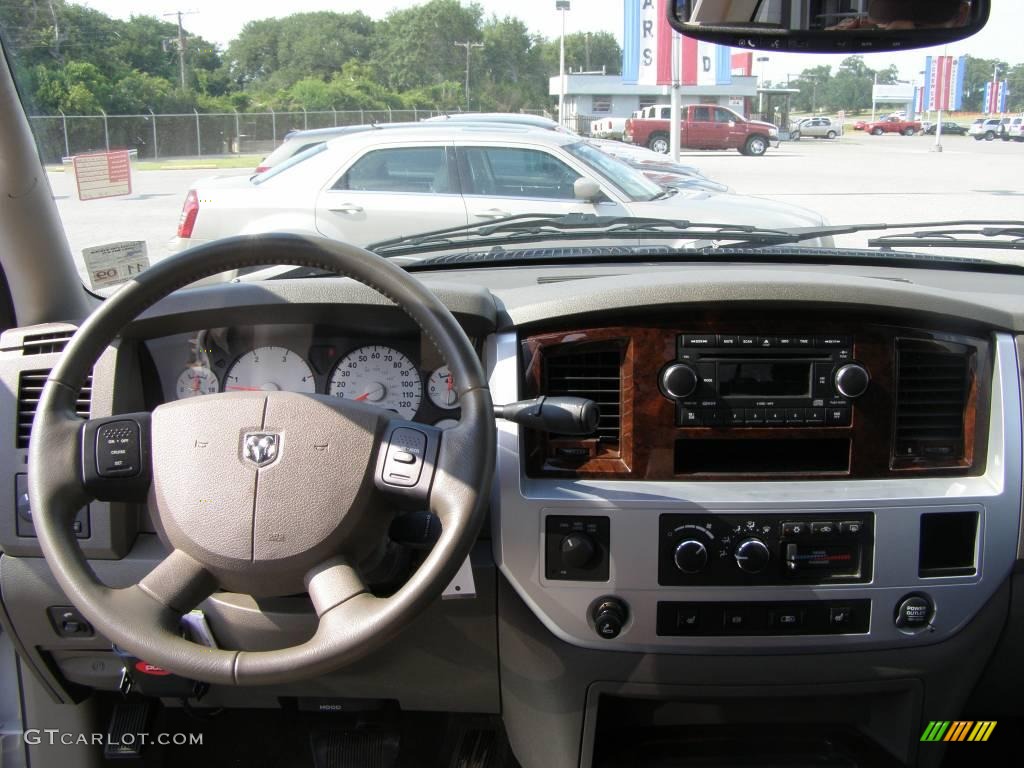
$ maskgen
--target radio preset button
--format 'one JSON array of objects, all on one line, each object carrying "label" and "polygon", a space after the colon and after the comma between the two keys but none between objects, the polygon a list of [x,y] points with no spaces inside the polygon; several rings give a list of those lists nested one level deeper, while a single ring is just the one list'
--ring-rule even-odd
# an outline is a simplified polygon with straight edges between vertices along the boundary
[{"label": "radio preset button", "polygon": [[810,408],[805,410],[805,423],[808,425],[824,425],[826,421],[824,408]]},{"label": "radio preset button", "polygon": [[694,427],[703,425],[702,411],[681,407],[678,410],[678,424],[681,426],[687,426]]},{"label": "radio preset button", "polygon": [[826,424],[830,426],[849,426],[851,423],[851,412],[849,407],[833,407],[826,409]]},{"label": "radio preset button", "polygon": [[786,423],[793,425],[803,425],[805,421],[805,414],[804,409],[800,408],[786,409]]},{"label": "radio preset button", "polygon": [[744,409],[744,423],[749,424],[764,424],[766,417],[765,409]]},{"label": "radio preset button", "polygon": [[720,426],[725,422],[724,413],[721,409],[715,408],[705,409],[702,417],[704,426]]},{"label": "radio preset button", "polygon": [[785,421],[785,411],[781,409],[770,408],[765,411],[766,416],[765,421],[769,424],[783,424]]}]

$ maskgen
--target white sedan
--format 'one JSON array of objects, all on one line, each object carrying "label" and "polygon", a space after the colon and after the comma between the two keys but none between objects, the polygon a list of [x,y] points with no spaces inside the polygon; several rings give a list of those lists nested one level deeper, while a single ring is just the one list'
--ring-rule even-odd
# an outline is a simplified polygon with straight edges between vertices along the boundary
[{"label": "white sedan", "polygon": [[363,246],[386,239],[450,227],[470,225],[518,214],[556,214],[585,213],[603,216],[634,216],[772,228],[815,227],[826,223],[820,215],[806,209],[762,199],[699,190],[669,190],[653,182],[638,171],[574,135],[514,127],[457,126],[446,123],[435,130],[422,127],[359,132],[315,146],[264,173],[250,177],[229,177],[200,182],[187,195],[172,250],[178,251],[194,245],[232,235],[285,231],[313,233]]}]

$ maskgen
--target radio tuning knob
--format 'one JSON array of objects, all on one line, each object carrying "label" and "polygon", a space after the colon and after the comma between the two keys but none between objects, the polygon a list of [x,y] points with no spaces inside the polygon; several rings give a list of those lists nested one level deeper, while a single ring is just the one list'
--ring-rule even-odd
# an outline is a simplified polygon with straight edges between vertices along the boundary
[{"label": "radio tuning knob", "polygon": [[737,565],[742,571],[753,574],[761,572],[767,567],[770,557],[770,551],[762,540],[754,538],[747,538],[740,542],[734,551],[734,556]]},{"label": "radio tuning knob", "polygon": [[700,382],[696,371],[692,366],[682,363],[676,363],[666,366],[661,373],[659,383],[662,391],[667,397],[679,400],[685,399],[695,393]]},{"label": "radio tuning knob", "polygon": [[855,399],[863,395],[868,388],[870,380],[869,373],[863,365],[856,363],[850,363],[842,366],[836,371],[834,378],[834,384],[838,393],[849,399]]}]

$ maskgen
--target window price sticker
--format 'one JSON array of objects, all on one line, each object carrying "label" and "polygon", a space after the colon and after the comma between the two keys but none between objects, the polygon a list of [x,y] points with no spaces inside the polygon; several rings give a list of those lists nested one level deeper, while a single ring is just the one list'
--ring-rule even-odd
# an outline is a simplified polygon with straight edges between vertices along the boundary
[{"label": "window price sticker", "polygon": [[100,246],[96,246],[83,249],[83,256],[91,287],[94,290],[111,287],[128,281],[149,267],[146,241],[125,241]]}]

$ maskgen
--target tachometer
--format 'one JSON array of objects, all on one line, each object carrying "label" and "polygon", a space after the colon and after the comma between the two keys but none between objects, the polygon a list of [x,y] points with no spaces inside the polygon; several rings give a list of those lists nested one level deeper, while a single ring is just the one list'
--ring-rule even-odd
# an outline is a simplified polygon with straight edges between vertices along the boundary
[{"label": "tachometer", "polygon": [[430,399],[437,407],[448,410],[458,407],[458,393],[454,386],[454,380],[447,366],[442,366],[431,373],[427,383],[427,391]]},{"label": "tachometer", "polygon": [[219,383],[215,374],[205,365],[190,365],[179,375],[176,386],[177,399],[182,399],[195,396],[219,392]]},{"label": "tachometer", "polygon": [[344,357],[335,368],[329,383],[329,394],[340,397],[371,404],[394,411],[404,418],[411,419],[416,415],[421,399],[422,383],[418,370],[408,357],[393,348],[379,345],[372,345],[359,348]]},{"label": "tachometer", "polygon": [[224,391],[284,391],[304,393],[315,393],[315,379],[311,368],[301,356],[289,349],[278,346],[266,346],[254,349],[238,358],[227,372],[224,383]]}]

